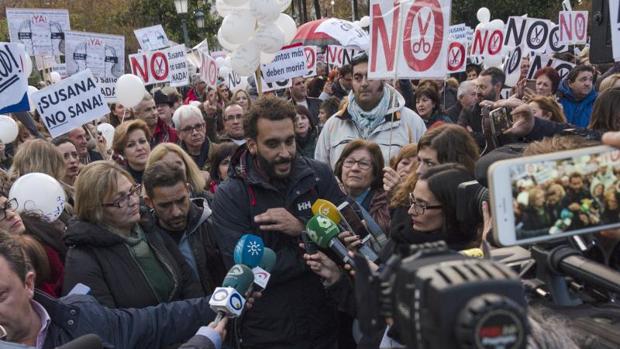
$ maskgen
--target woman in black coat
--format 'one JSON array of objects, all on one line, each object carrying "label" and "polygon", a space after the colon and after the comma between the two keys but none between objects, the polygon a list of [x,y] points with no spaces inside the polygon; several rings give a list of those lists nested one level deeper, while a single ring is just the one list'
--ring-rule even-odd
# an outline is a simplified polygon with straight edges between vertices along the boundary
[{"label": "woman in black coat", "polygon": [[67,294],[79,283],[89,286],[91,295],[104,305],[115,308],[140,308],[181,299],[200,297],[204,295],[198,282],[193,276],[176,245],[168,236],[144,228],[140,221],[140,197],[141,189],[127,172],[112,162],[94,162],[83,168],[76,182],[75,206],[77,219],[70,222],[65,238],[66,244],[70,247],[67,253],[63,289],[63,294]]}]

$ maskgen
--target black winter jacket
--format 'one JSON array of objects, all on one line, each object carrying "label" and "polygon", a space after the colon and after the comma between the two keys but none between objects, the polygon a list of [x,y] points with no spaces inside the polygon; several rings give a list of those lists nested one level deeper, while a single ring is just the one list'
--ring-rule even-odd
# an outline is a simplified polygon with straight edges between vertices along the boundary
[{"label": "black winter jacket", "polygon": [[173,278],[174,287],[168,299],[159,299],[149,284],[140,266],[122,237],[109,231],[98,225],[74,219],[69,225],[65,238],[65,243],[70,247],[66,256],[63,295],[67,295],[77,283],[82,283],[91,288],[91,293],[101,304],[113,308],[139,308],[177,300],[204,296],[199,283],[192,275],[190,268],[186,263],[175,243],[169,236],[149,229],[147,225],[141,223],[148,243],[155,255],[167,271]]},{"label": "black winter jacket", "polygon": [[[208,298],[201,298],[183,301],[179,301],[141,309],[110,309],[99,304],[92,296],[84,295],[71,295],[59,299],[55,299],[37,291],[34,299],[43,306],[49,314],[52,321],[48,329],[43,349],[53,349],[83,335],[94,333],[102,339],[105,347],[138,349],[142,348],[155,349],[186,341],[195,334],[199,327],[207,324],[215,319],[215,315],[208,305]],[[213,346],[206,346],[203,348],[213,348]]]},{"label": "black winter jacket", "polygon": [[213,204],[213,213],[216,239],[228,268],[233,264],[233,251],[240,237],[247,232],[261,236],[266,246],[271,248],[277,253],[277,262],[271,273],[271,280],[261,299],[257,299],[252,310],[243,315],[241,334],[242,346],[252,348],[334,348],[336,343],[335,305],[330,302],[318,276],[307,267],[303,259],[303,250],[299,248],[300,238],[273,231],[260,231],[253,218],[271,208],[284,207],[302,222],[312,217],[311,205],[317,198],[324,198],[338,205],[345,199],[328,165],[299,156],[293,162],[292,170],[285,189],[278,190],[259,173],[245,145],[238,149],[232,160],[228,179],[218,187]]}]

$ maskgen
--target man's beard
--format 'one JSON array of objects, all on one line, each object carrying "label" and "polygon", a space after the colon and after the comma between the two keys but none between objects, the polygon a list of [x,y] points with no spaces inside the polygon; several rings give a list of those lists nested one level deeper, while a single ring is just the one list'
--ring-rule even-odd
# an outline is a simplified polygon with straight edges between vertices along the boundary
[{"label": "man's beard", "polygon": [[[286,159],[282,158],[274,160],[275,161],[271,162],[265,158],[258,152],[257,152],[256,156],[260,169],[264,171],[270,179],[281,179],[279,180],[285,179],[291,174],[292,170],[292,163],[295,156],[290,157],[292,158]],[[286,164],[290,162],[289,168],[289,172],[282,175],[278,174],[275,170],[275,166],[281,164]]]}]

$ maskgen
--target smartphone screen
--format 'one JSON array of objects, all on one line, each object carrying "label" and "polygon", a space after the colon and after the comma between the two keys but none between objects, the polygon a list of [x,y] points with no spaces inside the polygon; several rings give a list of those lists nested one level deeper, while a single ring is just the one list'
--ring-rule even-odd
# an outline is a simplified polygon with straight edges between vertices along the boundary
[{"label": "smartphone screen", "polygon": [[525,87],[533,91],[537,90],[536,89],[536,80],[530,80],[532,79],[528,80],[527,79]]},{"label": "smartphone screen", "polygon": [[620,227],[620,151],[606,147],[596,147],[578,150],[504,161],[495,164],[491,169],[491,186],[492,206],[494,213],[494,231],[499,242],[504,245],[511,245],[552,239],[613,228]]},{"label": "smartphone screen", "polygon": [[495,135],[501,134],[505,131],[512,127],[512,118],[507,108],[502,107],[491,111],[489,115],[491,119],[492,130]]}]

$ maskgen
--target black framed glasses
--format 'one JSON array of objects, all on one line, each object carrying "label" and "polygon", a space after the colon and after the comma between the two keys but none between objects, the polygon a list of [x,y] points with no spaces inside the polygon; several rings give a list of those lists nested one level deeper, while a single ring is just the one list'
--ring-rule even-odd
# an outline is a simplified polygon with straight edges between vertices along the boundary
[{"label": "black framed glasses", "polygon": [[136,184],[131,187],[131,188],[128,193],[115,200],[111,203],[105,203],[101,206],[105,207],[109,207],[124,208],[128,206],[132,197],[135,195],[139,195],[141,191],[142,186],[140,184]]},{"label": "black framed glasses", "polygon": [[1,207],[0,208],[0,221],[2,221],[6,219],[7,215],[7,211],[16,211],[18,207],[18,202],[16,198],[14,198],[5,202],[3,206]]},{"label": "black framed glasses", "polygon": [[423,202],[419,202],[413,195],[413,193],[409,193],[409,199],[410,207],[413,207],[414,213],[417,215],[423,215],[427,209],[441,209],[443,205],[428,205],[427,203]]},{"label": "black framed glasses", "polygon": [[343,162],[343,167],[348,168],[352,168],[356,163],[361,170],[366,170],[370,169],[371,165],[370,161],[364,160],[357,160],[349,158]]},{"label": "black framed glasses", "polygon": [[199,132],[203,130],[205,126],[205,123],[202,123],[191,126],[188,126],[183,128],[180,130],[181,132],[190,133],[190,134],[194,132],[192,131],[196,131]]}]

